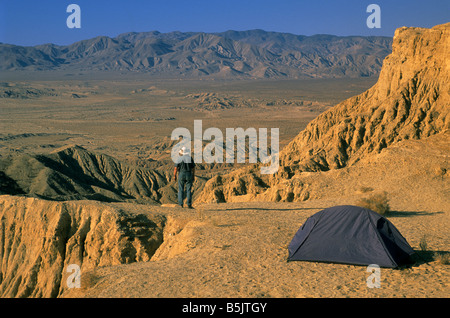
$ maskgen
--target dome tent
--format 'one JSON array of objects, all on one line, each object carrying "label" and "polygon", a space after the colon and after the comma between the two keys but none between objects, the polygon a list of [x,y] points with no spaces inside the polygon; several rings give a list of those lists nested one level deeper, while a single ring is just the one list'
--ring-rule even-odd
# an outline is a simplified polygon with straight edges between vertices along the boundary
[{"label": "dome tent", "polygon": [[393,268],[411,263],[411,255],[415,253],[406,240],[391,222],[374,211],[356,206],[345,205],[327,208],[309,217],[295,235],[288,247],[288,261],[309,261],[330,262],[360,265],[366,265],[375,264],[381,267],[388,267]]}]

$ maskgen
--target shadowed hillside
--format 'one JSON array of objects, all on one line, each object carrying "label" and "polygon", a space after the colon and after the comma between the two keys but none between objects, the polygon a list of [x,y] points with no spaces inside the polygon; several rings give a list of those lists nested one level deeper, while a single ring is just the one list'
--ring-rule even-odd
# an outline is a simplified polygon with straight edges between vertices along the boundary
[{"label": "shadowed hillside", "polygon": [[[168,168],[162,172],[147,168],[131,166],[110,156],[91,152],[79,146],[70,146],[46,155],[32,155],[24,154],[14,155],[0,160],[0,191],[7,194],[24,194],[33,195],[43,198],[57,200],[73,200],[88,199],[102,201],[125,201],[130,200],[139,202],[156,203],[176,202],[176,192],[171,174],[173,170]],[[201,178],[197,178],[195,186],[197,188],[205,182]]]}]

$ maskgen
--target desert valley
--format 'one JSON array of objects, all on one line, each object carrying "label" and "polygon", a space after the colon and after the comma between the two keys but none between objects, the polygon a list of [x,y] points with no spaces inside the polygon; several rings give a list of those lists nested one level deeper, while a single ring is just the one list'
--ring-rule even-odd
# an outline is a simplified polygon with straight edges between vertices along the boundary
[{"label": "desert valley", "polygon": [[[0,44],[0,53],[6,57],[0,64],[0,297],[124,297],[271,297],[275,298],[326,297],[438,298],[450,295],[450,178],[450,66],[449,61],[450,27],[449,23],[430,28],[398,28],[393,39],[381,37],[298,37],[259,30],[245,32],[203,33],[126,33],[115,38],[101,37],[62,47],[51,45],[24,47]],[[412,266],[381,269],[381,288],[368,288],[366,266],[316,262],[287,262],[287,246],[296,232],[310,216],[326,208],[339,205],[360,205],[377,197],[384,199],[384,216],[394,224],[416,252]],[[228,127],[279,128],[280,166],[276,174],[260,175],[261,163],[202,163],[197,165],[193,211],[177,207],[177,184],[173,177],[172,147],[178,142],[170,137],[174,129],[182,126],[193,132],[194,120],[202,120],[203,128],[216,127],[224,132]],[[67,286],[71,263],[81,269],[81,288]]]}]

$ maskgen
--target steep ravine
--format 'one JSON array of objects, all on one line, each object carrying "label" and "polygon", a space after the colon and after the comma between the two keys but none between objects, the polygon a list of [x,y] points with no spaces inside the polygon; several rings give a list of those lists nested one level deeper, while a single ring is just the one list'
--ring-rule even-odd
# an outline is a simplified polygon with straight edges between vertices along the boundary
[{"label": "steep ravine", "polygon": [[132,213],[102,203],[85,201],[71,201],[57,202],[38,199],[4,195],[0,199],[0,297],[58,297],[67,287],[66,281],[71,272],[66,270],[70,264],[77,264],[83,273],[96,267],[144,261],[149,261],[155,252],[163,242],[163,234],[167,219],[164,215],[150,212]]}]

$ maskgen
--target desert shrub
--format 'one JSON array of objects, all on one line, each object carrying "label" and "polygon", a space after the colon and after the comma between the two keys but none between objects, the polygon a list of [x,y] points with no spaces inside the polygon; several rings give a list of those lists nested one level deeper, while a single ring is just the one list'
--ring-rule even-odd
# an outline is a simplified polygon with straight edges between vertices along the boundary
[{"label": "desert shrub", "polygon": [[436,261],[440,264],[445,265],[449,265],[450,263],[450,254],[448,253],[437,253],[435,257]]},{"label": "desert shrub", "polygon": [[420,250],[424,252],[427,251],[428,247],[427,238],[425,235],[423,235],[419,243]]},{"label": "desert shrub", "polygon": [[374,189],[370,187],[369,187],[364,186],[360,187],[360,192],[365,193],[367,193],[373,191]]},{"label": "desert shrub", "polygon": [[376,193],[366,198],[363,198],[359,200],[356,204],[358,206],[369,209],[383,215],[389,212],[390,212],[389,200],[388,199],[387,192],[383,191],[385,192],[380,193]]}]

